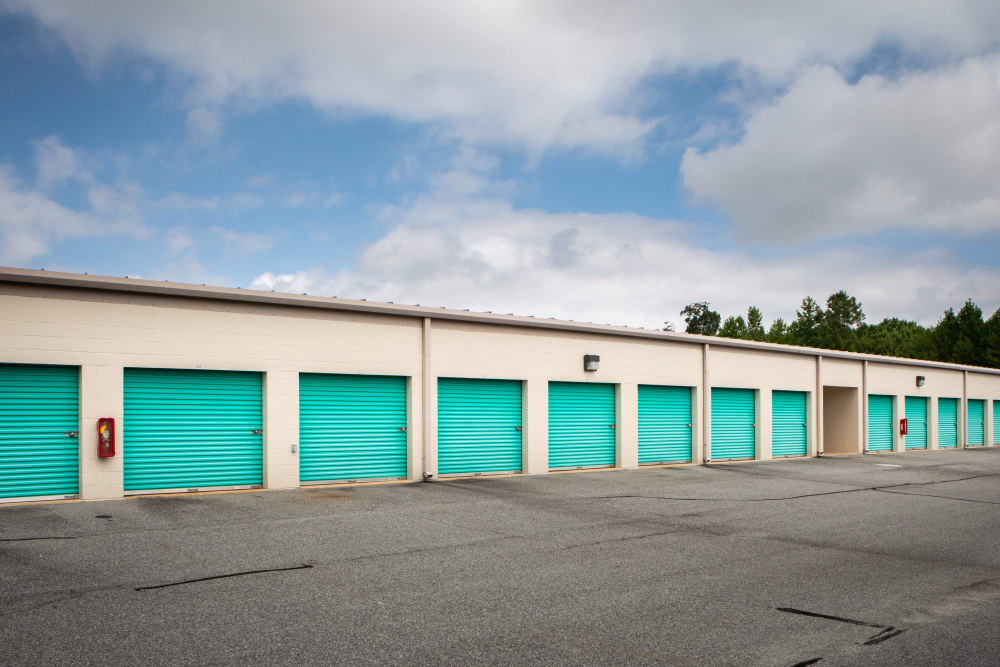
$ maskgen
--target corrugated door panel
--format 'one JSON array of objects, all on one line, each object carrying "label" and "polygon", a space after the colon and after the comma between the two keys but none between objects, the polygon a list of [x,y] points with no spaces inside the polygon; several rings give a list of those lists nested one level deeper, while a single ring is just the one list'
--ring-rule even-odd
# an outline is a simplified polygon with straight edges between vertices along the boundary
[{"label": "corrugated door panel", "polygon": [[985,441],[984,401],[979,399],[970,399],[966,402],[968,406],[967,411],[968,445],[972,446],[983,445]]},{"label": "corrugated door panel", "polygon": [[127,368],[124,372],[124,403],[123,454],[125,491],[262,485],[262,382],[260,373],[224,371]]},{"label": "corrugated door panel", "polygon": [[954,398],[938,398],[938,448],[954,448],[958,446],[958,399]]},{"label": "corrugated door panel", "polygon": [[639,464],[690,462],[692,455],[692,389],[688,387],[645,385],[638,385],[638,460]]},{"label": "corrugated door panel", "polygon": [[927,432],[927,399],[923,397],[916,397],[906,396],[905,401],[905,416],[907,420],[907,433],[905,437],[905,449],[926,449],[928,445]]},{"label": "corrugated door panel", "polygon": [[1000,444],[1000,401],[994,399],[993,404],[993,444]]},{"label": "corrugated door panel", "polygon": [[868,451],[891,451],[893,447],[893,422],[892,397],[888,395],[869,395],[868,400]]},{"label": "corrugated door panel", "polygon": [[520,381],[479,379],[438,378],[438,473],[443,476],[460,474],[518,472],[522,470],[521,403],[522,386]]},{"label": "corrugated door panel", "polygon": [[62,496],[78,495],[79,489],[79,439],[76,433],[79,429],[79,371],[77,367],[20,365],[0,365],[0,498]]},{"label": "corrugated door panel", "polygon": [[807,393],[799,391],[772,391],[772,457],[799,456],[805,456],[807,452]]},{"label": "corrugated door panel", "polygon": [[711,437],[710,456],[713,461],[729,459],[752,459],[755,455],[755,390],[747,389],[713,388],[711,396]]},{"label": "corrugated door panel", "polygon": [[550,382],[548,388],[549,422],[549,468],[606,467],[615,465],[615,393],[613,384],[561,382]]},{"label": "corrugated door panel", "polygon": [[302,373],[300,377],[299,403],[300,453],[300,482],[339,481],[361,479],[404,479],[407,471],[406,402],[406,377]]}]

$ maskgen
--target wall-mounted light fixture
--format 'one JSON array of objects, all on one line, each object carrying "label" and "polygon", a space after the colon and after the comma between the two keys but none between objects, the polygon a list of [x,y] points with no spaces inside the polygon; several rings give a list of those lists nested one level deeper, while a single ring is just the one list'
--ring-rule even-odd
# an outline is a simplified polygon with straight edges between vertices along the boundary
[{"label": "wall-mounted light fixture", "polygon": [[588,372],[593,372],[598,370],[599,363],[600,359],[600,355],[590,354],[585,354],[583,362],[584,362],[584,370]]},{"label": "wall-mounted light fixture", "polygon": [[916,376],[916,386],[919,387],[924,386],[925,382],[925,376]]}]

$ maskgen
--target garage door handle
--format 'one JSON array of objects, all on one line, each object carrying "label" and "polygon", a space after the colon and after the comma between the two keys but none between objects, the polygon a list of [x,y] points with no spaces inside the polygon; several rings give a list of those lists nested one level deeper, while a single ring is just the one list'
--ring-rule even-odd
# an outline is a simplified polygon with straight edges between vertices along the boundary
[{"label": "garage door handle", "polygon": [[522,427],[520,426],[515,426],[514,429],[515,431],[520,432]]},{"label": "garage door handle", "polygon": [[408,429],[404,426],[402,427],[397,427],[400,432],[404,432],[404,434],[407,430]]},{"label": "garage door handle", "polygon": [[263,432],[263,430],[259,428],[254,428],[250,430],[252,431],[251,432],[256,435],[261,435]]},{"label": "garage door handle", "polygon": [[64,433],[65,436],[71,438],[75,438],[79,436],[78,431],[68,431]]},{"label": "garage door handle", "polygon": [[614,424],[610,424],[609,427],[611,429],[615,429],[616,427],[616,425]]}]

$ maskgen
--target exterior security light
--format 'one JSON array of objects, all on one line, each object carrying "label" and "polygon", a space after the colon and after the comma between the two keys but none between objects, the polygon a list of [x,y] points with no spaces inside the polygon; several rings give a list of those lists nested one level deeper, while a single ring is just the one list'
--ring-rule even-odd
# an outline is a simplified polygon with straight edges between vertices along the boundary
[{"label": "exterior security light", "polygon": [[590,354],[586,354],[584,357],[584,370],[588,372],[592,372],[597,371],[600,359],[599,355]]},{"label": "exterior security light", "polygon": [[924,386],[925,382],[925,376],[916,376],[916,386],[919,387]]}]

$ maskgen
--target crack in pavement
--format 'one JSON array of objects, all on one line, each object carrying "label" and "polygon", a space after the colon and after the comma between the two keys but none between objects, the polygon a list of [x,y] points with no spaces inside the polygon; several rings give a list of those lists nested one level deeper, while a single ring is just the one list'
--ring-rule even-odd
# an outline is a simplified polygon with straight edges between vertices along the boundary
[{"label": "crack in pavement", "polygon": [[[600,500],[615,499],[648,499],[682,501],[718,502],[731,502],[735,503],[754,502],[771,502],[784,501],[841,494],[869,491],[881,491],[893,493],[885,490],[913,486],[923,486],[965,481],[1000,476],[1000,474],[993,473],[945,480],[939,480],[924,482],[905,482],[896,484],[846,489],[831,491],[780,497],[752,498],[712,498],[657,496],[637,494],[622,494],[593,497]],[[910,494],[915,495],[930,495],[928,494]],[[973,502],[987,502],[985,501],[969,501]]]},{"label": "crack in pavement", "polygon": [[787,607],[779,607],[775,609],[781,612],[800,615],[854,625],[879,629],[880,631],[861,644],[865,646],[875,645],[905,632],[905,629],[898,629],[893,626],[889,626],[862,621],[854,619],[793,608]]},{"label": "crack in pavement", "polygon": [[985,504],[996,505],[1000,505],[1000,502],[994,501],[980,500],[933,494],[913,493],[909,493],[902,491],[896,491],[880,489],[875,490],[888,494],[915,496],[933,498],[946,499],[965,502]]},{"label": "crack in pavement", "polygon": [[266,573],[292,571],[306,569],[311,569],[315,566],[307,564],[303,564],[298,566],[285,567],[281,568],[271,568],[237,572],[178,581],[155,585],[135,587],[133,590],[138,591],[153,590],[220,579]]},{"label": "crack in pavement", "polygon": [[19,542],[28,541],[51,540],[74,540],[79,538],[81,536],[37,536],[33,537],[11,538],[0,538],[0,542]]}]

